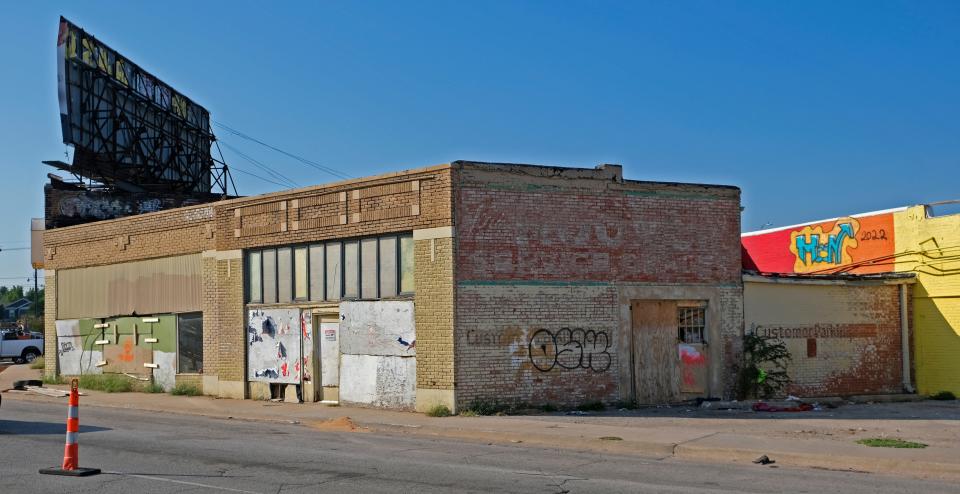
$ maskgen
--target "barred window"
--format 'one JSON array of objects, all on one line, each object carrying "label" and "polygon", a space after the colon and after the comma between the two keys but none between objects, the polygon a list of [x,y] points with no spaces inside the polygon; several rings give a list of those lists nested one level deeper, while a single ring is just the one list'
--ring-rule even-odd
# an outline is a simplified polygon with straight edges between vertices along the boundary
[{"label": "barred window", "polygon": [[678,308],[678,338],[681,342],[695,344],[704,343],[705,323],[705,307],[684,307],[682,306]]}]

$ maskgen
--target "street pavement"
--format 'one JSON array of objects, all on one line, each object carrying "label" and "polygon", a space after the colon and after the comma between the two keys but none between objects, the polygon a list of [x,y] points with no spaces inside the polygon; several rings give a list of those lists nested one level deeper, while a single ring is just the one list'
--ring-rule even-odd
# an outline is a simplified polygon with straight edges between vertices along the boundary
[{"label": "street pavement", "polygon": [[92,492],[115,493],[221,492],[260,493],[333,492],[513,492],[522,493],[635,492],[693,493],[748,492],[905,492],[959,492],[955,482],[911,479],[864,473],[804,469],[778,465],[766,466],[692,462],[671,457],[659,459],[558,448],[543,448],[522,443],[487,443],[444,437],[430,437],[345,427],[342,432],[323,431],[308,424],[217,418],[126,409],[81,406],[80,466],[103,468],[104,474],[84,479],[39,475],[37,469],[59,464],[63,453],[65,405],[58,401],[5,400],[0,408],[0,492]]}]

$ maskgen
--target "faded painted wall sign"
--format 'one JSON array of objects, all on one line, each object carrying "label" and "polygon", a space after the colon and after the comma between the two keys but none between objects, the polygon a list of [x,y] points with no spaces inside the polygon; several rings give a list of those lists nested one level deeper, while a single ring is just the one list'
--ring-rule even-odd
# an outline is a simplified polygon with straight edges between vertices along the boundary
[{"label": "faded painted wall sign", "polygon": [[852,338],[856,337],[865,338],[871,338],[877,336],[877,324],[869,323],[852,324],[854,323],[840,324],[820,323],[808,326],[784,325],[756,325],[749,331],[760,336],[775,338]]},{"label": "faded painted wall sign", "polygon": [[305,329],[301,324],[300,309],[253,309],[248,312],[247,336],[248,348],[248,380],[273,383],[300,384],[302,367],[301,354],[301,338]]},{"label": "faded painted wall sign", "polygon": [[557,367],[570,370],[580,368],[589,369],[595,372],[605,372],[610,368],[612,361],[610,351],[611,343],[608,333],[603,330],[591,330],[563,328],[552,332],[546,329],[537,330],[530,339],[528,346],[528,354],[531,362],[535,368],[543,372],[548,372]]},{"label": "faded painted wall sign", "polygon": [[741,238],[744,268],[752,270],[775,273],[826,273],[839,271],[862,274],[892,271],[895,246],[893,219],[892,212],[866,216],[848,217],[778,230],[744,234]]}]

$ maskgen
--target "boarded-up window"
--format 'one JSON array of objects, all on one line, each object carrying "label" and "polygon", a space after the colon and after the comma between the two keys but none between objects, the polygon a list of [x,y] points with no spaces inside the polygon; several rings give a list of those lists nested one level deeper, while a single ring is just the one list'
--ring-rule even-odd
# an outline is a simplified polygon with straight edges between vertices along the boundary
[{"label": "boarded-up window", "polygon": [[178,373],[202,373],[203,364],[202,319],[202,313],[196,311],[195,313],[181,314],[177,315],[177,342]]},{"label": "boarded-up window", "polygon": [[342,293],[341,289],[342,285],[342,266],[341,243],[337,242],[326,243],[326,299],[332,301],[340,300]]},{"label": "boarded-up window", "polygon": [[393,297],[397,295],[398,274],[397,271],[397,237],[383,237],[379,239],[379,270],[380,292],[379,297]]},{"label": "boarded-up window", "polygon": [[324,300],[324,247],[321,243],[320,245],[311,245],[309,248],[309,284],[310,300],[316,301],[320,301]]},{"label": "boarded-up window", "polygon": [[262,256],[263,276],[263,303],[277,303],[277,254],[275,249],[263,250]]},{"label": "boarded-up window", "polygon": [[413,236],[400,236],[400,264],[399,268],[400,282],[400,292],[407,293],[411,293],[415,291],[414,274],[414,245]]},{"label": "boarded-up window", "polygon": [[201,310],[202,298],[201,254],[193,254],[102,266],[57,270],[57,319],[100,318],[132,313],[145,314],[197,311]]},{"label": "boarded-up window", "polygon": [[343,298],[355,298],[359,296],[359,243],[356,241],[349,241],[344,243],[344,287]]},{"label": "boarded-up window", "polygon": [[306,300],[308,297],[308,270],[307,247],[294,248],[294,298],[298,300]]},{"label": "boarded-up window", "polygon": [[362,298],[367,299],[374,299],[378,297],[378,285],[377,281],[378,275],[378,265],[377,261],[378,253],[377,247],[378,243],[376,238],[369,238],[361,240],[361,270],[362,276],[361,280],[362,292]]},{"label": "boarded-up window", "polygon": [[261,255],[259,251],[249,252],[247,259],[248,300],[255,303],[263,301]]}]

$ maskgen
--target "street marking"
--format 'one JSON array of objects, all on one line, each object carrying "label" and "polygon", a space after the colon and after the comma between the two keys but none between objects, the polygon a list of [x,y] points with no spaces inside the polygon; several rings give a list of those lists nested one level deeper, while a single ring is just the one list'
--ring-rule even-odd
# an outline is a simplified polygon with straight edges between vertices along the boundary
[{"label": "street marking", "polygon": [[262,494],[258,492],[249,491],[218,486],[186,481],[165,478],[156,476],[137,474],[132,474],[120,472],[105,472],[103,473],[114,474],[129,477],[133,477],[151,480],[162,481],[179,484],[225,491],[248,494]]}]

